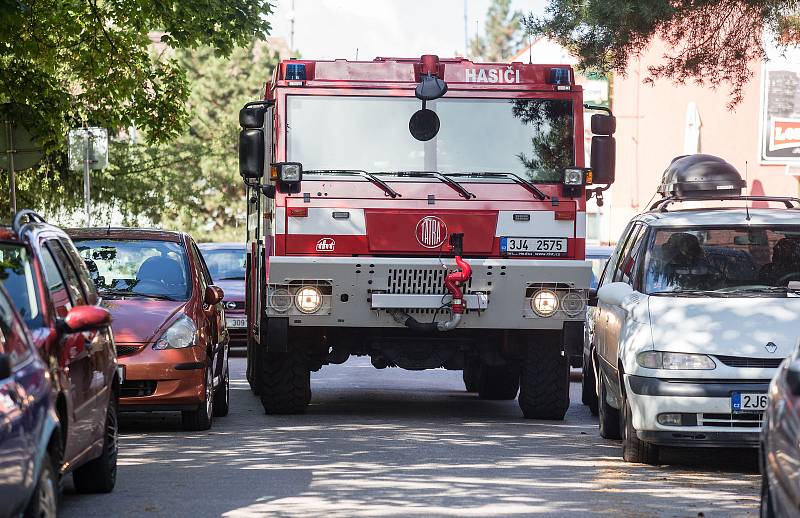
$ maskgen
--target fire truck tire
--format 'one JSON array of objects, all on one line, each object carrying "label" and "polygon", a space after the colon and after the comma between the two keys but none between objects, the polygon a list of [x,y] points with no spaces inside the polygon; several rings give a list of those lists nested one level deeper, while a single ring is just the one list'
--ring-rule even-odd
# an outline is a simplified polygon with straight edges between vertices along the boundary
[{"label": "fire truck tire", "polygon": [[466,364],[462,375],[466,391],[469,392],[478,392],[478,380],[480,369],[480,363],[477,361],[468,361]]},{"label": "fire truck tire", "polygon": [[569,358],[562,353],[560,346],[549,344],[535,344],[527,348],[520,377],[520,390],[518,402],[525,418],[530,419],[563,420],[569,405]]},{"label": "fire truck tire", "polygon": [[479,372],[478,387],[478,394],[481,399],[492,400],[511,400],[515,399],[520,387],[519,376],[518,372],[506,366],[490,366],[482,365]]},{"label": "fire truck tire", "polygon": [[305,351],[290,347],[289,352],[261,352],[260,371],[261,384],[260,397],[266,414],[297,414],[304,413],[311,397],[310,380],[310,373]]},{"label": "fire truck tire", "polygon": [[260,394],[261,384],[261,367],[259,363],[260,356],[263,354],[260,346],[253,341],[248,340],[247,363],[247,379],[253,394],[258,395]]}]

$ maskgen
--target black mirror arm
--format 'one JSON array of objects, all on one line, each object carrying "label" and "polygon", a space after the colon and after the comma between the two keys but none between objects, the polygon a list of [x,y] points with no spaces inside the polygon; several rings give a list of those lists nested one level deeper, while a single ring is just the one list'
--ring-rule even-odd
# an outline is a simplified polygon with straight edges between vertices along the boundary
[{"label": "black mirror arm", "polygon": [[604,203],[603,192],[609,189],[612,185],[606,185],[604,186],[599,186],[593,189],[586,188],[586,201],[589,201],[593,196],[597,199],[597,203],[598,207],[602,207]]}]

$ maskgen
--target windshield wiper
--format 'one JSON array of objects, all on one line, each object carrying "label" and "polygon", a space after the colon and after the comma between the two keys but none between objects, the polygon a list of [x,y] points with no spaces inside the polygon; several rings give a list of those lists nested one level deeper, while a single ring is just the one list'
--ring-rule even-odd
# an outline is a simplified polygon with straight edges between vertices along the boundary
[{"label": "windshield wiper", "polygon": [[231,280],[243,280],[247,279],[243,276],[237,276],[233,277],[220,277],[216,279],[216,281]]},{"label": "windshield wiper", "polygon": [[446,173],[448,177],[486,178],[510,178],[516,183],[524,187],[535,196],[538,200],[545,200],[548,196],[532,183],[513,173],[509,172],[470,172],[468,173],[461,172],[457,173]]},{"label": "windshield wiper", "polygon": [[701,289],[691,290],[687,289],[685,290],[665,291],[661,291],[649,293],[649,295],[662,296],[703,296],[720,297],[724,297],[727,295],[725,293],[714,290],[699,290]]},{"label": "windshield wiper", "polygon": [[117,296],[122,297],[132,297],[151,298],[161,300],[177,301],[177,298],[168,295],[152,294],[133,292],[128,290],[112,289],[99,290],[99,293],[104,296],[109,296],[113,297]]},{"label": "windshield wiper", "polygon": [[310,170],[304,171],[309,173],[348,174],[356,174],[366,179],[376,185],[392,198],[401,197],[403,196],[393,189],[386,183],[373,174],[363,170],[347,169],[333,169],[329,170]]},{"label": "windshield wiper", "polygon": [[431,177],[438,179],[455,190],[463,197],[467,199],[475,198],[476,196],[467,190],[459,183],[436,171],[385,171],[378,174],[394,174],[400,177],[422,178]]}]

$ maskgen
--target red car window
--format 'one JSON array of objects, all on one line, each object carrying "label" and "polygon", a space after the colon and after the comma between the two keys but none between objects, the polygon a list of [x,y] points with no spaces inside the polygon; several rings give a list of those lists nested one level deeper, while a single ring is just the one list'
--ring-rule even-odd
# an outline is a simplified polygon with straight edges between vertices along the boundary
[{"label": "red car window", "polygon": [[81,289],[79,277],[66,252],[61,244],[56,240],[47,241],[47,245],[56,260],[63,277],[66,282],[66,286],[70,294],[70,297],[74,305],[82,305],[86,304],[86,298]]},{"label": "red car window", "polygon": [[78,253],[71,241],[61,237],[60,242],[69,257],[74,268],[81,286],[90,304],[96,304],[99,297],[94,283],[90,281],[90,277],[89,272],[85,263]]}]

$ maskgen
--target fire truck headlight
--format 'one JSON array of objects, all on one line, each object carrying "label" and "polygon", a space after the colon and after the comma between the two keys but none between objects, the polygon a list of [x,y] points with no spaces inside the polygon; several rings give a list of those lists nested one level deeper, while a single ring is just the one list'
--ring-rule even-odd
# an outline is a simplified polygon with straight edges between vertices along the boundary
[{"label": "fire truck headlight", "polygon": [[581,168],[564,168],[564,174],[563,181],[565,185],[578,186],[583,185],[584,181],[585,169]]},{"label": "fire truck headlight", "polygon": [[584,300],[577,292],[567,292],[561,299],[561,306],[566,315],[573,318],[576,317],[581,316],[585,308]]},{"label": "fire truck headlight", "polygon": [[283,288],[278,288],[271,292],[269,301],[270,307],[277,312],[283,313],[289,310],[292,304],[293,299],[287,289]]},{"label": "fire truck headlight", "polygon": [[559,305],[559,300],[557,295],[554,291],[547,289],[544,289],[537,291],[531,299],[531,308],[539,317],[550,317],[555,313]]},{"label": "fire truck headlight", "polygon": [[304,286],[296,292],[294,299],[295,305],[300,312],[307,314],[316,313],[322,306],[323,299],[321,292],[317,288],[309,286]]}]

